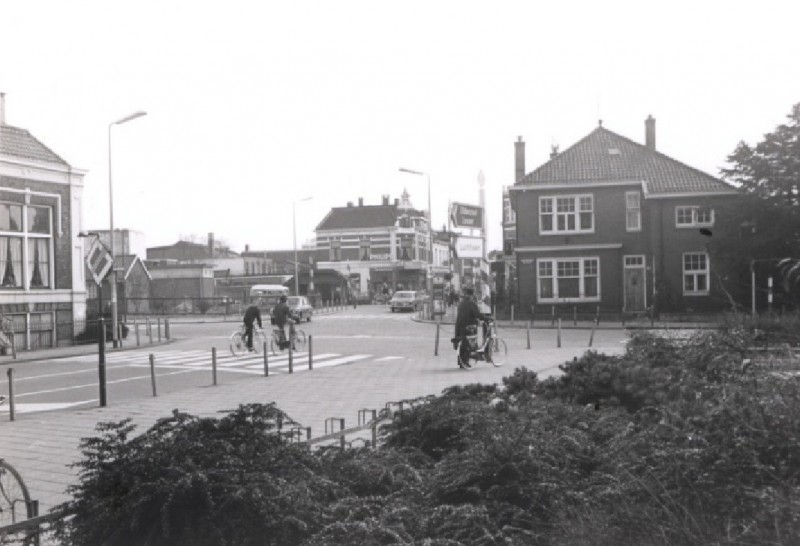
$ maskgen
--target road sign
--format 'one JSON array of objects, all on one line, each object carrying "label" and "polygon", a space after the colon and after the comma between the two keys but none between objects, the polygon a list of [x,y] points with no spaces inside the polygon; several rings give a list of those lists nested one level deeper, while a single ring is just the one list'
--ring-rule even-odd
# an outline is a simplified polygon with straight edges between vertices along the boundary
[{"label": "road sign", "polygon": [[450,218],[452,227],[461,228],[481,229],[483,226],[483,209],[479,206],[453,202],[450,208]]},{"label": "road sign", "polygon": [[86,258],[86,264],[98,286],[101,284],[104,278],[113,265],[113,259],[108,251],[99,239],[95,239],[92,244]]}]

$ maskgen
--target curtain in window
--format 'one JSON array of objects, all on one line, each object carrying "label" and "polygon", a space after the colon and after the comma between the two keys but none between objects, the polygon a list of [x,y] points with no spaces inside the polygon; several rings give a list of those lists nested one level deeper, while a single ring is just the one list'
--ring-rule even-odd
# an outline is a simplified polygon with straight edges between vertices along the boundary
[{"label": "curtain in window", "polygon": [[17,287],[21,286],[21,239],[10,237],[0,237],[0,275],[2,275],[2,280],[0,283],[3,287]]},{"label": "curtain in window", "polygon": [[30,288],[40,288],[49,286],[49,242],[45,239],[28,239],[28,269],[31,273],[30,284]]}]

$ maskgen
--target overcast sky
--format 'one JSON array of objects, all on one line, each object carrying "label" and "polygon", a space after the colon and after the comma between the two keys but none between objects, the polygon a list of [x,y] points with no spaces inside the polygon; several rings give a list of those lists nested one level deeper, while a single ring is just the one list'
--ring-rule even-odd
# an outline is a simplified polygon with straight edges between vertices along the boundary
[{"label": "overcast sky", "polygon": [[314,200],[296,204],[298,245],[307,240],[329,209],[363,197],[366,204],[379,204],[383,193],[397,198],[406,187],[416,208],[427,208],[427,179],[398,172],[401,167],[430,173],[434,225],[444,225],[448,201],[478,203],[478,174],[485,173],[490,249],[501,248],[501,188],[514,182],[514,141],[521,135],[527,144],[526,172],[545,162],[554,143],[564,150],[594,129],[601,118],[605,128],[642,143],[646,116],[656,117],[657,148],[665,154],[716,176],[740,139],[754,144],[785,119],[794,103],[800,102],[800,2],[728,2],[676,1],[401,1],[158,1],[2,0],[0,4],[0,91],[6,92],[6,122],[27,129],[74,167],[85,169],[84,228],[109,228],[108,124],[140,109],[148,115],[112,129],[114,226],[144,232],[147,246],[170,245],[183,236],[213,233],[235,250],[292,248],[292,202],[312,195]]}]

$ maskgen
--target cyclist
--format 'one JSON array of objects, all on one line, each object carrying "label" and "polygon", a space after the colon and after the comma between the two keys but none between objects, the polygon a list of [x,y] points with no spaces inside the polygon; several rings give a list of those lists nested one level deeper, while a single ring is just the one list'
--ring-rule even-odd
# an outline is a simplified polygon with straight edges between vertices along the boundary
[{"label": "cyclist", "polygon": [[260,299],[248,307],[245,312],[243,319],[245,330],[245,339],[247,348],[250,352],[254,352],[253,343],[253,331],[254,323],[257,322],[259,328],[262,328],[262,321],[259,306],[264,302]]},{"label": "cyclist", "polygon": [[466,287],[463,292],[462,299],[457,308],[457,315],[455,325],[455,337],[452,339],[454,348],[458,348],[458,341],[463,340],[458,362],[460,368],[469,367],[469,354],[470,350],[467,338],[467,327],[471,325],[475,325],[486,317],[479,309],[477,304],[474,300],[474,289],[471,287]]},{"label": "cyclist", "polygon": [[294,325],[294,321],[291,317],[291,310],[287,303],[287,297],[284,295],[280,295],[279,302],[272,310],[272,317],[274,324],[280,328],[282,338],[285,344],[286,336],[284,326],[289,323],[290,331],[290,338],[292,342],[292,350],[295,350],[294,342],[295,336]]}]

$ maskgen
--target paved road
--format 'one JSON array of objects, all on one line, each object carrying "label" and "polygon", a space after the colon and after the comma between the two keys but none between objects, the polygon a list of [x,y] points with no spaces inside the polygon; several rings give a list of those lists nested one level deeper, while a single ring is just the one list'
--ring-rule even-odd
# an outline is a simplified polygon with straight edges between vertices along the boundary
[{"label": "paved road", "polygon": [[[313,372],[301,365],[290,375],[277,359],[270,366],[270,377],[263,377],[261,363],[249,358],[228,366],[217,387],[210,386],[207,365],[196,351],[207,351],[201,345],[181,347],[176,343],[159,349],[160,373],[185,372],[185,378],[197,374],[207,379],[202,386],[187,386],[152,397],[149,393],[149,378],[143,363],[127,363],[131,370],[148,377],[143,383],[145,392],[123,400],[109,399],[108,407],[100,408],[93,405],[58,411],[21,413],[15,422],[9,422],[7,414],[0,414],[0,453],[21,471],[35,499],[39,500],[43,511],[66,499],[65,488],[76,481],[75,470],[68,465],[79,459],[78,445],[82,437],[93,436],[96,423],[129,418],[143,430],[176,408],[198,416],[214,416],[241,403],[274,402],[302,425],[312,427],[312,436],[323,435],[326,418],[344,418],[347,426],[355,425],[360,409],[382,409],[387,403],[435,394],[452,385],[474,383],[498,383],[516,367],[524,366],[544,376],[558,373],[558,365],[586,351],[589,334],[587,330],[563,331],[561,348],[556,347],[556,331],[534,330],[528,351],[525,329],[500,329],[509,344],[509,360],[503,368],[495,368],[484,364],[466,372],[456,368],[454,354],[447,343],[449,326],[442,326],[439,356],[432,356],[437,326],[411,321],[409,316],[385,313],[383,308],[364,307],[314,319],[312,323],[319,338],[319,366],[316,358]],[[609,353],[622,352],[626,336],[625,330],[597,330],[592,344],[596,350]],[[147,350],[129,352],[131,356],[144,354]],[[128,358],[123,351],[113,357]],[[176,337],[182,328],[175,325]]]}]

